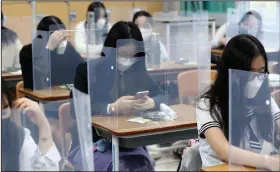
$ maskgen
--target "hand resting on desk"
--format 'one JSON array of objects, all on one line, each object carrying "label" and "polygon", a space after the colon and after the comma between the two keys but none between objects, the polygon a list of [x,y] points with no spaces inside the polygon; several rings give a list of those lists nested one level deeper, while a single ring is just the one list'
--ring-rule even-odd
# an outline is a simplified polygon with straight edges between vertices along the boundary
[{"label": "hand resting on desk", "polygon": [[115,102],[111,104],[110,103],[109,110],[110,114],[117,114],[121,115],[130,114],[137,111],[143,111],[147,110],[152,109],[155,107],[155,103],[153,99],[146,96],[144,98],[136,99],[135,100],[134,96],[124,96],[120,98]]}]

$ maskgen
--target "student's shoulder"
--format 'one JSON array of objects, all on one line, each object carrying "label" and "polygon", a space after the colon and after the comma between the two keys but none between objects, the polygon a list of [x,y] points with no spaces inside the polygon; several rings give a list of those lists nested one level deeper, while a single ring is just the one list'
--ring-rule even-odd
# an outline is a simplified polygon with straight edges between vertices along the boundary
[{"label": "student's shoulder", "polygon": [[208,98],[203,98],[205,97],[198,99],[198,101],[196,103],[196,109],[204,110],[205,111],[209,111],[210,109],[210,99]]},{"label": "student's shoulder", "polygon": [[24,45],[21,50],[20,53],[20,58],[32,58],[32,44],[26,44],[28,45]]}]

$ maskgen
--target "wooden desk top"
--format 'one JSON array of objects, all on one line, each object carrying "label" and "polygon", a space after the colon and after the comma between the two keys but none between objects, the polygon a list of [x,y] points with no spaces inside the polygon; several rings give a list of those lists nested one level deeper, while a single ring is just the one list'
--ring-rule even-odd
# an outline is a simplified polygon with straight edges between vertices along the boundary
[{"label": "wooden desk top", "polygon": [[6,73],[2,72],[2,77],[4,80],[9,79],[22,79],[22,74],[16,74]]},{"label": "wooden desk top", "polygon": [[156,121],[150,122],[143,124],[132,122],[126,121],[133,118],[136,116],[120,116],[116,117],[100,116],[94,116],[92,117],[93,125],[98,128],[108,131],[113,134],[117,136],[128,136],[140,134],[146,134],[152,132],[164,132],[170,130],[176,130],[183,129],[187,127],[196,127],[196,118],[195,107],[182,104],[178,105],[174,105],[170,107],[173,109],[176,113],[177,111],[177,119],[173,121]]},{"label": "wooden desk top", "polygon": [[218,56],[222,56],[223,52],[223,49],[211,49],[211,53]]},{"label": "wooden desk top", "polygon": [[54,86],[49,89],[39,90],[23,89],[25,88],[19,89],[19,92],[25,95],[40,101],[52,101],[65,100],[70,98],[70,91],[66,89],[62,88],[58,86]]},{"label": "wooden desk top", "polygon": [[[149,73],[166,72],[173,72],[189,70],[193,70],[197,69],[198,65],[194,63],[190,64],[176,64],[175,62],[169,61],[167,62],[165,62],[161,63],[159,67],[157,68],[147,68],[147,69]],[[216,66],[216,64],[211,64],[211,68],[215,68]]]},{"label": "wooden desk top", "polygon": [[202,168],[201,171],[205,172],[216,171],[256,171],[256,168],[248,167],[241,166],[235,165],[230,165],[230,166],[227,164],[220,164],[222,165],[218,165],[209,167]]},{"label": "wooden desk top", "polygon": [[[224,164],[220,164],[222,165],[218,165],[209,167],[202,168],[201,171],[205,172],[212,171],[259,171],[259,169],[257,170],[256,168],[252,167],[247,167],[235,165]],[[278,158],[280,159],[280,155],[278,153],[277,155],[273,155],[273,157]]]},{"label": "wooden desk top", "polygon": [[[153,16],[153,20],[157,22],[169,23],[178,22],[191,22],[193,21],[193,17],[191,16],[187,17],[189,16],[176,16],[172,17],[174,16],[162,17],[164,16],[159,17],[155,16],[154,18]],[[214,21],[217,19],[209,17],[208,20],[209,21]]]}]

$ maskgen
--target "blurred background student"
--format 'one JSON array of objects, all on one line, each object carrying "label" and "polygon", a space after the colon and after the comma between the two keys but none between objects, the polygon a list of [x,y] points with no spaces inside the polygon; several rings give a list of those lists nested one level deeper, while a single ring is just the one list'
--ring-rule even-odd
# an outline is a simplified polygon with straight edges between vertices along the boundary
[{"label": "blurred background student", "polygon": [[2,47],[1,45],[2,55],[2,64],[2,71],[10,72],[11,71],[15,72],[16,71],[20,71],[21,67],[20,68],[19,57],[19,53],[22,47],[22,45],[16,33],[10,29],[5,27],[4,25],[4,21],[3,12],[1,12],[1,41]]},{"label": "blurred background student", "polygon": [[[2,149],[1,166],[2,171],[59,171],[59,162],[61,158],[59,153],[53,141],[51,130],[49,123],[44,114],[37,103],[26,98],[16,99],[18,100],[13,100],[11,93],[5,84],[5,81],[2,80],[1,83],[1,119],[2,123],[1,130],[1,145]],[[12,114],[17,111],[22,111],[22,114],[35,124],[38,128],[39,136],[37,140],[34,140],[31,135],[33,131],[18,125],[15,121],[12,120]]]},{"label": "blurred background student", "polygon": [[99,58],[101,53],[104,41],[108,32],[111,27],[111,25],[108,20],[108,15],[105,7],[103,3],[98,1],[90,4],[88,7],[86,15],[86,19],[78,24],[75,29],[75,46],[78,52],[84,57],[88,56],[91,58]]},{"label": "blurred background student", "polygon": [[[39,23],[37,27],[37,32],[32,44],[25,45],[22,49],[20,53],[20,61],[22,72],[24,84],[24,88],[35,89],[44,89],[42,88],[55,85],[72,84],[74,80],[75,73],[77,65],[85,61],[66,38],[67,34],[65,31],[66,27],[58,17],[54,16],[45,16]],[[34,65],[33,62],[37,62]],[[33,71],[34,68],[37,71]]]},{"label": "blurred background student", "polygon": [[[260,39],[262,32],[262,18],[260,14],[258,12],[254,11],[248,11],[248,12],[244,14],[240,20],[239,25],[239,34],[249,34],[256,37],[256,38]],[[227,29],[230,29],[230,23],[225,23],[218,29],[213,39],[211,44],[212,48],[218,48],[223,47],[227,44],[226,33]]]},{"label": "blurred background student", "polygon": [[154,33],[153,30],[153,22],[152,15],[146,11],[139,11],[134,14],[132,21],[139,27],[139,28],[143,37],[144,42],[145,46],[145,52],[147,56],[148,65],[149,64],[155,64],[159,65],[161,63],[160,62],[168,60],[168,55],[166,49],[160,40],[159,37],[158,33]]}]

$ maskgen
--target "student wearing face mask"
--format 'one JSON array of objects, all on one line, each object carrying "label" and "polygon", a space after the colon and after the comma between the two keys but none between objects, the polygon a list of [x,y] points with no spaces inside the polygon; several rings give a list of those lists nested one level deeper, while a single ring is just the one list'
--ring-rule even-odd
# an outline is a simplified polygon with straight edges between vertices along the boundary
[{"label": "student wearing face mask", "polygon": [[[87,10],[86,18],[83,22],[82,20],[76,27],[75,32],[74,42],[75,40],[75,46],[78,51],[83,57],[87,57],[88,56],[91,58],[99,58],[102,50],[104,40],[111,27],[111,25],[108,21],[108,15],[106,11],[106,9],[103,3],[98,1],[90,4]],[[89,31],[92,30],[91,32]]]},{"label": "student wearing face mask", "polygon": [[[248,11],[248,12],[244,14],[240,20],[239,25],[239,34],[249,34],[259,39],[261,38],[262,32],[262,18],[260,14],[258,12],[254,11]],[[212,48],[217,48],[224,47],[227,43],[228,40],[226,40],[226,33],[227,27],[231,27],[229,23],[225,23],[218,29],[211,43]]]},{"label": "student wearing face mask", "polygon": [[[276,133],[280,128],[280,111],[275,101],[271,98],[268,86],[268,62],[266,53],[261,43],[254,36],[241,34],[231,39],[226,46],[218,70],[217,78],[212,86],[205,94],[201,96],[196,105],[197,123],[199,136],[200,152],[203,167],[212,166],[224,163],[229,163],[248,166],[275,171],[280,171],[280,162],[278,158],[267,156],[274,153],[274,146],[271,141],[273,123],[276,123]],[[229,85],[229,69],[233,69],[245,72],[247,71],[254,72],[242,77],[232,77]],[[231,108],[231,118],[229,115],[229,88],[234,91],[231,103],[241,102],[239,108]],[[230,133],[230,122],[237,121],[234,125]],[[275,139],[274,141],[277,150],[277,142],[279,145],[279,140]],[[231,146],[229,142],[229,138],[233,138],[231,142]]]},{"label": "student wearing face mask", "polygon": [[1,12],[1,31],[2,39],[1,37],[2,49],[2,71],[8,71],[6,72],[13,71],[20,71],[19,54],[20,51],[22,47],[22,45],[16,33],[3,25],[4,21],[3,12]]},{"label": "student wearing face mask", "polygon": [[[45,86],[54,85],[73,84],[76,67],[81,63],[85,61],[66,38],[67,34],[65,30],[66,28],[65,26],[59,18],[55,16],[45,16],[39,23],[37,27],[37,32],[32,44],[25,45],[20,52],[20,61],[22,72],[24,84],[25,88],[33,89],[34,83],[36,81],[36,89],[41,89]],[[33,76],[34,73],[33,68],[39,69],[36,72],[36,76]],[[37,84],[39,80],[44,81],[41,85]],[[36,64],[33,64],[33,58],[36,58]],[[51,72],[51,77],[50,79],[48,75]],[[36,80],[33,83],[33,79]],[[40,60],[40,63],[37,61]]]},{"label": "student wearing face mask", "polygon": [[[37,103],[25,98],[22,98],[15,101],[12,98],[11,94],[4,81],[2,79],[1,84],[1,108],[2,106],[1,114],[2,126],[1,131],[2,163],[1,167],[3,171],[51,171],[59,171],[59,162],[61,158],[52,138],[50,126],[44,114]],[[39,135],[38,146],[35,142],[31,136],[31,132],[26,128],[24,128],[15,123],[11,118],[13,112],[18,110],[22,110],[24,115],[25,115],[38,127]]]},{"label": "student wearing face mask", "polygon": [[[129,115],[134,112],[138,111],[155,110],[159,109],[160,103],[164,103],[165,97],[164,93],[158,85],[153,80],[149,75],[145,66],[145,55],[142,36],[138,27],[131,22],[125,22],[121,21],[113,25],[105,41],[101,59],[89,61],[78,66],[74,84],[74,87],[84,93],[89,94],[88,85],[88,76],[92,77],[89,85],[91,89],[90,92],[92,116],[100,114],[105,115]],[[149,155],[145,149],[141,147],[133,149],[120,148],[120,171],[133,171],[137,170],[144,171],[152,171],[154,170],[151,164]],[[105,152],[97,151],[94,153],[95,159],[95,171],[112,171],[111,167],[112,163],[111,159],[112,155],[111,145],[111,141],[108,140],[110,143]],[[149,95],[138,99],[133,97],[138,91],[149,91]],[[97,134],[93,127],[93,141],[96,142],[103,139],[102,137]],[[69,159],[81,159],[74,156]],[[87,66],[90,66],[88,75]],[[72,147],[76,144],[72,142]],[[74,110],[70,111],[73,115]],[[72,162],[75,164],[80,164],[76,162]],[[76,167],[79,169],[82,167]]]},{"label": "student wearing face mask", "polygon": [[[160,61],[165,61],[169,59],[168,56],[166,49],[162,43],[159,39],[159,37],[155,32],[154,34],[152,29],[153,27],[153,23],[151,14],[146,11],[139,11],[135,13],[132,20],[139,28],[143,37],[143,39],[145,43],[145,51],[148,57],[146,58],[151,58],[151,56],[155,55],[155,58],[159,58]],[[153,47],[150,49],[148,48]]]}]

